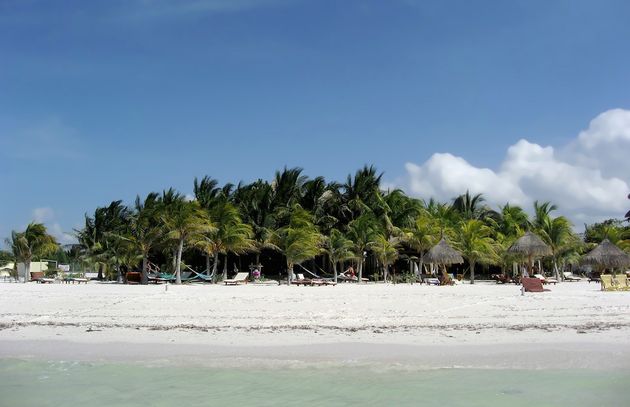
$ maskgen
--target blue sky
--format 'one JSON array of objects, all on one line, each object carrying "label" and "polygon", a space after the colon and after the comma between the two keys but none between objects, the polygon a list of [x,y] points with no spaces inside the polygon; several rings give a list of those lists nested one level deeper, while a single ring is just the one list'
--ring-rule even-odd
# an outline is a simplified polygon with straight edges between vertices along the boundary
[{"label": "blue sky", "polygon": [[[435,185],[414,189],[414,164],[425,178],[445,185],[448,180],[431,178],[429,168],[435,159],[450,169],[435,153],[445,153],[464,159],[471,169],[484,169],[501,175],[511,148],[522,137],[535,146],[554,146],[554,159],[573,164],[579,154],[572,150],[581,131],[589,131],[589,122],[605,112],[621,108],[621,126],[612,131],[625,149],[625,119],[630,107],[630,3],[623,1],[465,1],[191,0],[122,0],[88,1],[0,0],[0,180],[4,192],[0,207],[0,238],[36,219],[44,221],[61,236],[81,223],[83,214],[118,198],[130,202],[137,195],[172,186],[189,194],[194,176],[210,175],[225,183],[267,178],[284,166],[302,166],[307,174],[341,180],[365,163],[377,165],[389,183],[421,196],[431,191],[441,197],[455,190],[441,190]],[[589,207],[588,201],[572,214],[576,222],[616,214],[625,203],[623,195],[614,204]],[[587,162],[590,152],[581,149],[584,169],[601,172],[606,179],[630,184],[630,177]],[[557,198],[545,190],[531,193],[519,177],[520,188],[525,191],[521,201]],[[614,199],[625,186],[614,181]]]}]

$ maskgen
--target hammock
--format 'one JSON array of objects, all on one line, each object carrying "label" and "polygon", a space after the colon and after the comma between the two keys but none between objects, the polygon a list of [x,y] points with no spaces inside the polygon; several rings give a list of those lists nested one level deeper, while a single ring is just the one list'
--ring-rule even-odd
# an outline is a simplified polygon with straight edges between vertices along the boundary
[{"label": "hammock", "polygon": [[208,281],[212,282],[214,277],[214,275],[213,273],[208,276],[207,274],[201,273],[198,272],[187,265],[185,265],[186,270],[187,269],[195,275],[195,278],[198,278],[204,281]]},{"label": "hammock", "polygon": [[[307,269],[302,265],[300,264],[296,264],[299,266],[303,269],[309,274],[319,279],[323,279],[325,277],[322,277]],[[317,265],[316,266],[317,268]]]}]

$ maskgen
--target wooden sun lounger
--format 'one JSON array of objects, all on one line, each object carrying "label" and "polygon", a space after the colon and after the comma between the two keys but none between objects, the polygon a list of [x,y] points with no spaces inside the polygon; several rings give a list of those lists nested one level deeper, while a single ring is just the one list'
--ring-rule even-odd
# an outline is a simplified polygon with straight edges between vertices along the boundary
[{"label": "wooden sun lounger", "polygon": [[620,291],[630,291],[630,287],[627,276],[624,274],[618,274],[614,276],[613,280],[616,284],[617,290]]},{"label": "wooden sun lounger", "polygon": [[34,281],[38,283],[54,283],[56,279],[50,278],[46,278],[44,272],[30,272],[31,281]]},{"label": "wooden sun lounger", "polygon": [[543,274],[534,274],[534,277],[540,279],[543,284],[557,284],[558,281],[556,279],[552,278],[547,278],[542,275]]},{"label": "wooden sun lounger", "polygon": [[230,279],[223,280],[226,286],[227,285],[237,285],[243,283],[243,284],[247,284],[247,280],[249,275],[249,273],[245,272],[238,272],[234,278]]},{"label": "wooden sun lounger", "polygon": [[565,281],[574,282],[580,281],[582,280],[581,278],[574,275],[570,272],[563,272],[563,277]]},{"label": "wooden sun lounger", "polygon": [[532,278],[528,277],[525,277],[521,279],[522,286],[524,287],[525,292],[538,292],[551,291],[548,289],[544,289],[543,286],[542,282],[539,278],[533,277]]},{"label": "wooden sun lounger", "polygon": [[613,276],[609,274],[603,274],[600,276],[601,290],[602,291],[618,291],[618,289],[617,285],[615,281],[613,281]]}]

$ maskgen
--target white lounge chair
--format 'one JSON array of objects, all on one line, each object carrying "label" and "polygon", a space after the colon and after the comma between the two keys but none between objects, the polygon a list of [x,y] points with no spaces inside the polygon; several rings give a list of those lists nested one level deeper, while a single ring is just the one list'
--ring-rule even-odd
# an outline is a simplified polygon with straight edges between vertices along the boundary
[{"label": "white lounge chair", "polygon": [[231,279],[227,279],[223,281],[226,285],[237,285],[242,283],[246,285],[249,274],[248,272],[238,272],[235,277]]},{"label": "white lounge chair", "polygon": [[580,281],[583,279],[579,277],[574,275],[570,272],[563,272],[563,277],[565,281]]},{"label": "white lounge chair", "polygon": [[558,282],[557,280],[553,278],[545,277],[541,274],[534,274],[534,277],[540,279],[543,284],[555,284]]}]

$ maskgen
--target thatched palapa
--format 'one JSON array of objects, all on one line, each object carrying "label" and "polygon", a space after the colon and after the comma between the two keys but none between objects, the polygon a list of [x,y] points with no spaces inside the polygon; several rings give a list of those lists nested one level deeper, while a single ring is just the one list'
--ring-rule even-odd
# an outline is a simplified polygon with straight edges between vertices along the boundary
[{"label": "thatched palapa", "polygon": [[454,249],[442,238],[439,243],[429,250],[428,254],[424,257],[424,261],[431,263],[446,265],[455,264],[460,264],[464,262],[464,260],[459,252]]},{"label": "thatched palapa", "polygon": [[596,265],[606,267],[624,267],[630,265],[630,255],[624,252],[606,238],[594,249],[582,257],[582,263]]},{"label": "thatched palapa", "polygon": [[535,234],[529,231],[524,235],[516,240],[508,250],[510,252],[525,255],[529,257],[540,257],[547,256],[552,254],[551,248]]}]

